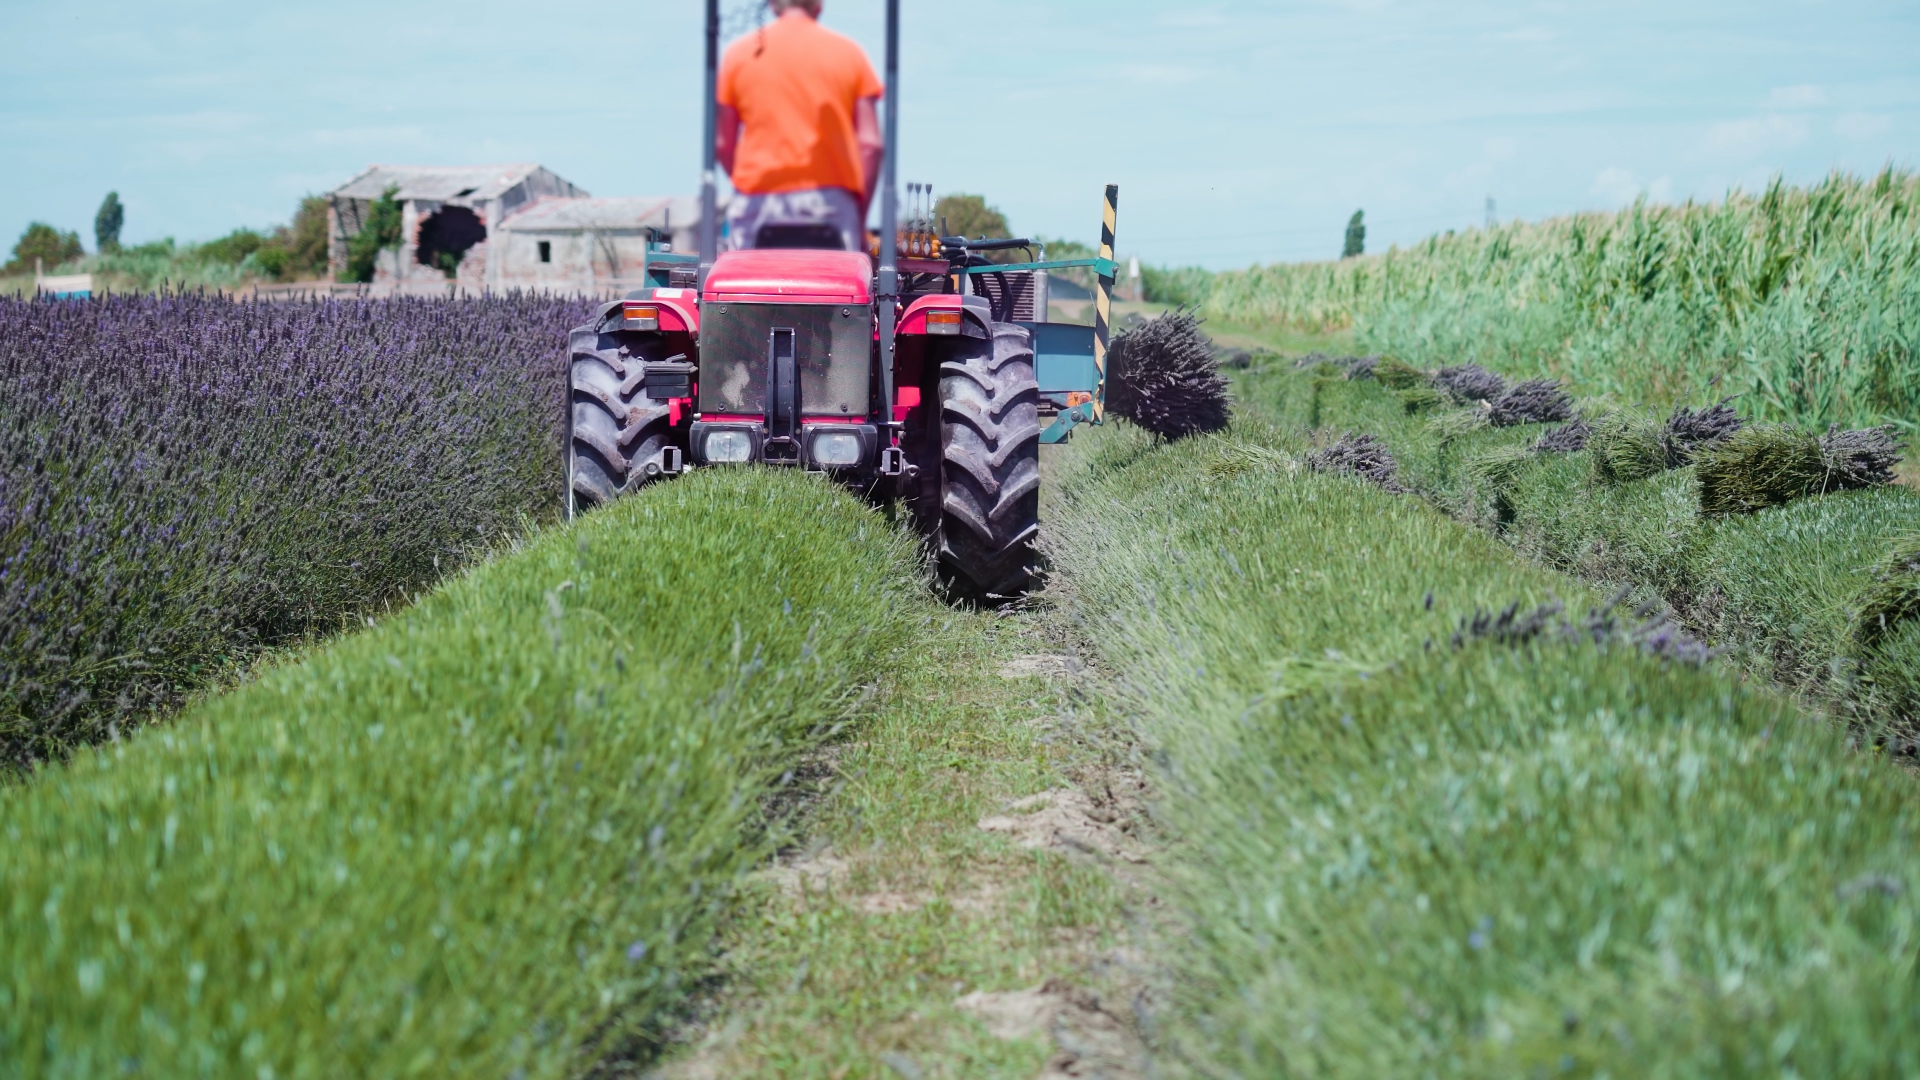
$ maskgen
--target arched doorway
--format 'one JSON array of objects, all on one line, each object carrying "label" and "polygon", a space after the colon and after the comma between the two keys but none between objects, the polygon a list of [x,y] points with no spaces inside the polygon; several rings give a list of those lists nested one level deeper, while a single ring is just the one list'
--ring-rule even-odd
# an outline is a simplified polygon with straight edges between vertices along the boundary
[{"label": "arched doorway", "polygon": [[423,220],[418,228],[416,258],[419,264],[441,270],[447,277],[452,278],[467,250],[486,239],[486,229],[477,214],[464,206],[444,206]]}]

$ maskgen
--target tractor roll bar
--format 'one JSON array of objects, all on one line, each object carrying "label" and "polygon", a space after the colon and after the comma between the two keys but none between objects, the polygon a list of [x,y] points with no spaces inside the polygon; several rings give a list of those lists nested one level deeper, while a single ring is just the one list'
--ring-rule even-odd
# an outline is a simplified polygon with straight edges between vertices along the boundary
[{"label": "tractor roll bar", "polygon": [[885,105],[881,190],[880,261],[875,301],[879,316],[878,335],[882,422],[888,434],[887,445],[892,446],[902,426],[894,420],[895,326],[898,297],[897,264],[898,260],[896,171],[899,106],[899,73],[898,56],[899,0],[886,0],[884,93]]},{"label": "tractor roll bar", "polygon": [[705,54],[703,123],[701,213],[698,231],[699,259],[696,295],[703,293],[708,275],[716,258],[718,238],[716,179],[717,85],[718,51],[720,27],[719,0],[705,0]]}]

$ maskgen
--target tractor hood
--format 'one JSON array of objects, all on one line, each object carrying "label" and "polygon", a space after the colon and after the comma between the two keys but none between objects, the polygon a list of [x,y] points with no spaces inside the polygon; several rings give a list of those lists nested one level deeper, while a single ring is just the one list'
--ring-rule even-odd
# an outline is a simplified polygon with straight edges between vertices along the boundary
[{"label": "tractor hood", "polygon": [[799,249],[761,249],[724,252],[717,257],[707,277],[702,301],[869,304],[871,300],[873,266],[870,257],[863,252]]}]

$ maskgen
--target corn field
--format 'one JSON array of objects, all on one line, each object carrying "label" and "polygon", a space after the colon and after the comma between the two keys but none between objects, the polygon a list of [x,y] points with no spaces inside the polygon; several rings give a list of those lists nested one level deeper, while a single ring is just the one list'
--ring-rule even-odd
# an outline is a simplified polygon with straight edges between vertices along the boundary
[{"label": "corn field", "polygon": [[1891,422],[1913,431],[1920,411],[1920,175],[1890,168],[1869,179],[1836,173],[1810,188],[1775,182],[1757,196],[1735,192],[1722,202],[1661,207],[1641,202],[1616,213],[1591,213],[1435,236],[1411,248],[1331,263],[1272,265],[1218,275],[1206,297],[1204,313],[1217,318],[1314,330],[1354,329],[1361,346],[1429,367],[1472,362],[1518,374],[1552,373],[1584,391],[1661,404],[1709,401],[1732,395],[1739,412],[1754,418],[1861,426]]}]

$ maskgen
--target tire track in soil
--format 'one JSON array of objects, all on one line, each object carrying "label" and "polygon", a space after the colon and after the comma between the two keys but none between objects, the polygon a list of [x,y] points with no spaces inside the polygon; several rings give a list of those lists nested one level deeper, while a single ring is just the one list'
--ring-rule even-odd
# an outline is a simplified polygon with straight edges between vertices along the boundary
[{"label": "tire track in soil", "polygon": [[1035,599],[1013,613],[952,612],[945,644],[932,650],[931,666],[876,687],[848,738],[813,754],[771,811],[796,826],[796,839],[747,889],[729,937],[723,976],[671,1036],[661,1062],[642,1074],[667,1080],[762,1074],[909,1077],[1143,1078],[1150,1075],[1155,1015],[1168,996],[1163,973],[1150,960],[1171,923],[1160,895],[1147,773],[1127,725],[1109,712],[1106,676],[1092,664],[1071,616],[1071,583],[1057,576]]}]

